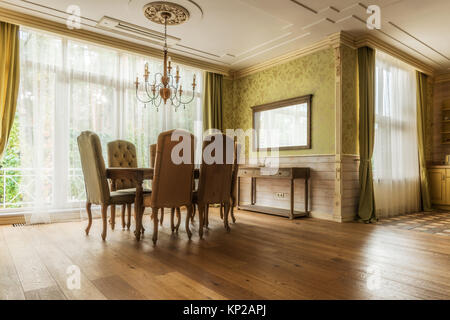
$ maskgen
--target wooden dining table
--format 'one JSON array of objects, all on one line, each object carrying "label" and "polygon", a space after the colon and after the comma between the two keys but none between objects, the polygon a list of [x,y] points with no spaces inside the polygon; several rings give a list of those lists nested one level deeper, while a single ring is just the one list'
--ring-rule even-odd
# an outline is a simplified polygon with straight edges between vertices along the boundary
[{"label": "wooden dining table", "polygon": [[[125,179],[129,179],[135,182],[136,193],[135,200],[136,224],[136,230],[134,231],[136,239],[139,241],[141,236],[143,210],[143,197],[144,191],[143,184],[144,180],[153,180],[154,170],[153,168],[131,168],[111,167],[106,169],[106,173],[107,179],[113,180],[113,186],[115,180]],[[194,179],[199,179],[199,169],[195,168],[194,171]]]}]

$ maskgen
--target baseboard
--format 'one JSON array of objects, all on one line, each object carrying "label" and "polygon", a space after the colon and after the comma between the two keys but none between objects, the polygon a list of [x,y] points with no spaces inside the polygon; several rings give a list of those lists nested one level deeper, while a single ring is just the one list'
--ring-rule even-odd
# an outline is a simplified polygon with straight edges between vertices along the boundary
[{"label": "baseboard", "polygon": [[25,218],[23,214],[11,214],[9,215],[0,215],[0,225],[7,225],[20,224],[24,224],[25,222]]},{"label": "baseboard", "polygon": [[341,221],[336,221],[332,213],[323,212],[317,211],[310,211],[309,214],[310,217],[323,220],[338,222],[340,222]]}]

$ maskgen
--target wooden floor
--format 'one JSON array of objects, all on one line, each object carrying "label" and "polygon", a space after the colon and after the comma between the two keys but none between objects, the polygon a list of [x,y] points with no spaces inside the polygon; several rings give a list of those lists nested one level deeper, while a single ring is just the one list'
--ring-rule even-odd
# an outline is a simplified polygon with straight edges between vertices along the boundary
[{"label": "wooden floor", "polygon": [[[435,299],[450,299],[450,242],[448,237],[357,223],[342,224],[306,218],[291,221],[284,218],[241,211],[236,213],[238,221],[232,227],[231,233],[226,233],[221,222],[213,210],[210,229],[201,241],[196,233],[189,243],[183,227],[177,236],[170,234],[167,215],[156,247],[152,245],[149,216],[145,217],[146,234],[141,242],[136,242],[132,232],[119,230],[109,231],[107,241],[103,242],[100,236],[101,220],[94,220],[90,236],[84,236],[85,222],[62,223],[47,225],[18,227],[6,226],[0,227],[0,299]],[[67,288],[67,270],[73,264],[81,269],[81,289],[72,291]],[[376,274],[379,270],[379,282]]]}]

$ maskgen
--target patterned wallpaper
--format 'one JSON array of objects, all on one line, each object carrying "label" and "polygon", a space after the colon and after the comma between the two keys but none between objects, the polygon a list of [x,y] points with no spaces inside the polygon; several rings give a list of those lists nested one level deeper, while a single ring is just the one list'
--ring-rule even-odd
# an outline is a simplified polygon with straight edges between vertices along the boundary
[{"label": "patterned wallpaper", "polygon": [[334,154],[335,132],[335,118],[334,114],[335,100],[334,59],[333,49],[326,49],[311,54],[233,81],[227,79],[224,83],[224,101],[223,108],[224,128],[241,128],[246,130],[252,127],[252,116],[251,107],[257,105],[268,103],[309,94],[313,94],[311,114],[312,119],[311,134],[311,149],[279,152],[283,155],[324,154]]},{"label": "patterned wallpaper", "polygon": [[359,146],[358,137],[359,131],[357,93],[357,50],[342,45],[342,55],[341,59],[342,63],[342,150],[343,154],[359,154]]}]

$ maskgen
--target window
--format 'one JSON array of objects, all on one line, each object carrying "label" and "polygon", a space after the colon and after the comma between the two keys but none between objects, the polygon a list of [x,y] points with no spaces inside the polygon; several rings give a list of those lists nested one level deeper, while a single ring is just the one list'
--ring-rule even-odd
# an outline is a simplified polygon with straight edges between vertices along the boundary
[{"label": "window", "polygon": [[376,73],[375,77],[376,85],[375,112],[375,142],[373,160],[375,197],[377,216],[382,217],[417,211],[420,207],[420,192],[417,133],[416,102],[416,91],[415,70],[408,65],[388,55],[377,51],[376,56]]},{"label": "window", "polygon": [[[185,108],[181,107],[175,112],[171,106],[161,106],[158,111],[151,105],[144,106],[136,100],[133,82],[138,74],[142,75],[144,63],[148,62],[151,74],[162,71],[162,61],[139,56],[22,28],[20,35],[21,47],[21,79],[16,117],[11,141],[6,152],[16,161],[4,162],[0,172],[3,192],[2,205],[3,210],[31,208],[35,210],[78,207],[80,202],[85,199],[84,183],[76,138],[82,130],[92,130],[98,134],[102,143],[104,158],[107,162],[106,144],[113,139],[124,139],[133,142],[137,149],[139,165],[148,167],[149,157],[149,145],[155,143],[160,132],[176,128],[186,129],[199,137],[202,133],[202,114],[201,103],[202,71],[180,66],[181,81],[184,88],[188,88],[194,73],[197,77],[198,85],[194,101]],[[187,91],[187,95],[193,94]]]}]

